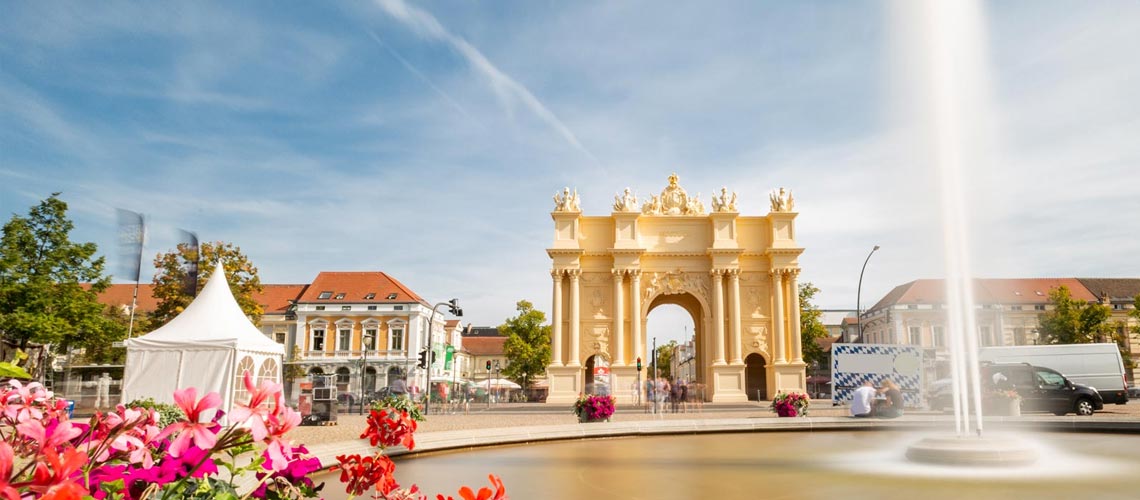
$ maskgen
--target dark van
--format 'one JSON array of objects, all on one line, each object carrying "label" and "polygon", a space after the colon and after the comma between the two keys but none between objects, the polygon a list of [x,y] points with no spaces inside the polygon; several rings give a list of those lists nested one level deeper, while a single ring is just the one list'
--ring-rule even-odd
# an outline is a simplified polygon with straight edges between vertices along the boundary
[{"label": "dark van", "polygon": [[[1026,363],[982,363],[981,368],[983,393],[1005,390],[1015,390],[1021,398],[1021,411],[1036,411],[1051,412],[1057,415],[1072,413],[1083,416],[1092,415],[1094,411],[1102,410],[1104,402],[1097,390],[1084,385],[1072,383],[1063,375],[1055,370]],[[953,408],[952,396],[947,389],[932,396],[931,403],[932,409],[944,409]],[[950,384],[941,384],[948,389]]]}]

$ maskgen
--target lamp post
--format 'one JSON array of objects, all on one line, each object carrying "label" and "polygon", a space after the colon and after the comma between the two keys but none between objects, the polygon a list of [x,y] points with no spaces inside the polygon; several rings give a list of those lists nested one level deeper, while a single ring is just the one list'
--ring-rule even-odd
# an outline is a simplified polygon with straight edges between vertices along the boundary
[{"label": "lamp post", "polygon": [[367,367],[367,355],[368,345],[365,339],[374,338],[374,336],[367,333],[363,333],[361,339],[361,352],[362,350],[361,367],[360,412],[361,416],[364,412],[365,398],[365,383]]},{"label": "lamp post", "polygon": [[857,334],[861,340],[863,332],[861,318],[861,285],[866,266],[874,252],[881,248],[876,244],[866,258],[860,273],[860,276],[857,291]]},{"label": "lamp post", "polygon": [[[494,369],[495,379],[499,378],[500,369],[500,365],[499,360],[495,360],[494,363]],[[496,395],[495,402],[498,403],[497,390],[496,391]]]},{"label": "lamp post", "polygon": [[449,301],[436,304],[432,309],[427,328],[428,340],[428,344],[425,382],[426,390],[426,396],[424,404],[424,415],[430,414],[431,386],[431,382],[432,368],[434,360],[433,351],[433,328],[434,316],[438,308],[445,305],[449,306],[449,312],[458,317],[462,317],[463,313],[461,308],[458,305],[458,299],[454,298]]}]

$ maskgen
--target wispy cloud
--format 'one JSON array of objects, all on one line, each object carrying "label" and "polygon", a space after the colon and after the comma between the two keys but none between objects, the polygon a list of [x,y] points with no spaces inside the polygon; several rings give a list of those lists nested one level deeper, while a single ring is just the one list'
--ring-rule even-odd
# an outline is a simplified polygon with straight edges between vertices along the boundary
[{"label": "wispy cloud", "polygon": [[451,106],[472,121],[482,126],[483,124],[470,113],[451,96],[436,85],[433,81],[401,55],[396,50],[386,43],[374,32],[369,32],[370,36],[394,58],[404,67],[432,90]]},{"label": "wispy cloud", "polygon": [[431,14],[421,9],[409,5],[402,0],[377,0],[378,5],[387,13],[412,29],[421,36],[448,44],[463,56],[474,70],[488,82],[504,104],[508,107],[505,111],[510,112],[509,106],[515,102],[520,103],[549,126],[570,145],[581,152],[595,164],[599,163],[598,159],[587,149],[564,123],[526,87],[503,72],[486,58],[479,50],[464,39],[451,33]]}]

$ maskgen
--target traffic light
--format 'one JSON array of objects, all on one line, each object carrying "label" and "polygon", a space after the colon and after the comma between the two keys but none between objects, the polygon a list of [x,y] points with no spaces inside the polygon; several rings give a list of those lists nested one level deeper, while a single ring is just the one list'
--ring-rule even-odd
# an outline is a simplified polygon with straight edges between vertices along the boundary
[{"label": "traffic light", "polygon": [[451,314],[455,316],[462,317],[463,313],[462,309],[458,305],[458,298],[454,298],[448,301],[449,307]]},{"label": "traffic light", "polygon": [[636,368],[639,373],[642,369],[642,361],[640,357],[639,356],[636,360]]},{"label": "traffic light", "polygon": [[486,363],[486,370],[489,372],[491,370],[492,364],[490,360],[487,360]]},{"label": "traffic light", "polygon": [[419,361],[417,365],[420,368],[425,368],[428,366],[427,361],[428,356],[428,352],[426,349],[419,352]]}]

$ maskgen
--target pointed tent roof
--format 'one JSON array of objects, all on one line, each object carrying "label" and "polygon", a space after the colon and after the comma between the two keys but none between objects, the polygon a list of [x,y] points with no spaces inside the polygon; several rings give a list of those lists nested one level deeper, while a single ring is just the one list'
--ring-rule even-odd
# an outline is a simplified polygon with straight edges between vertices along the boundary
[{"label": "pointed tent roof", "polygon": [[231,291],[223,269],[219,263],[202,291],[184,311],[165,325],[143,336],[127,341],[127,347],[178,348],[207,348],[230,347],[249,351],[278,354],[284,354],[284,347],[267,337],[251,323],[239,306]]}]

